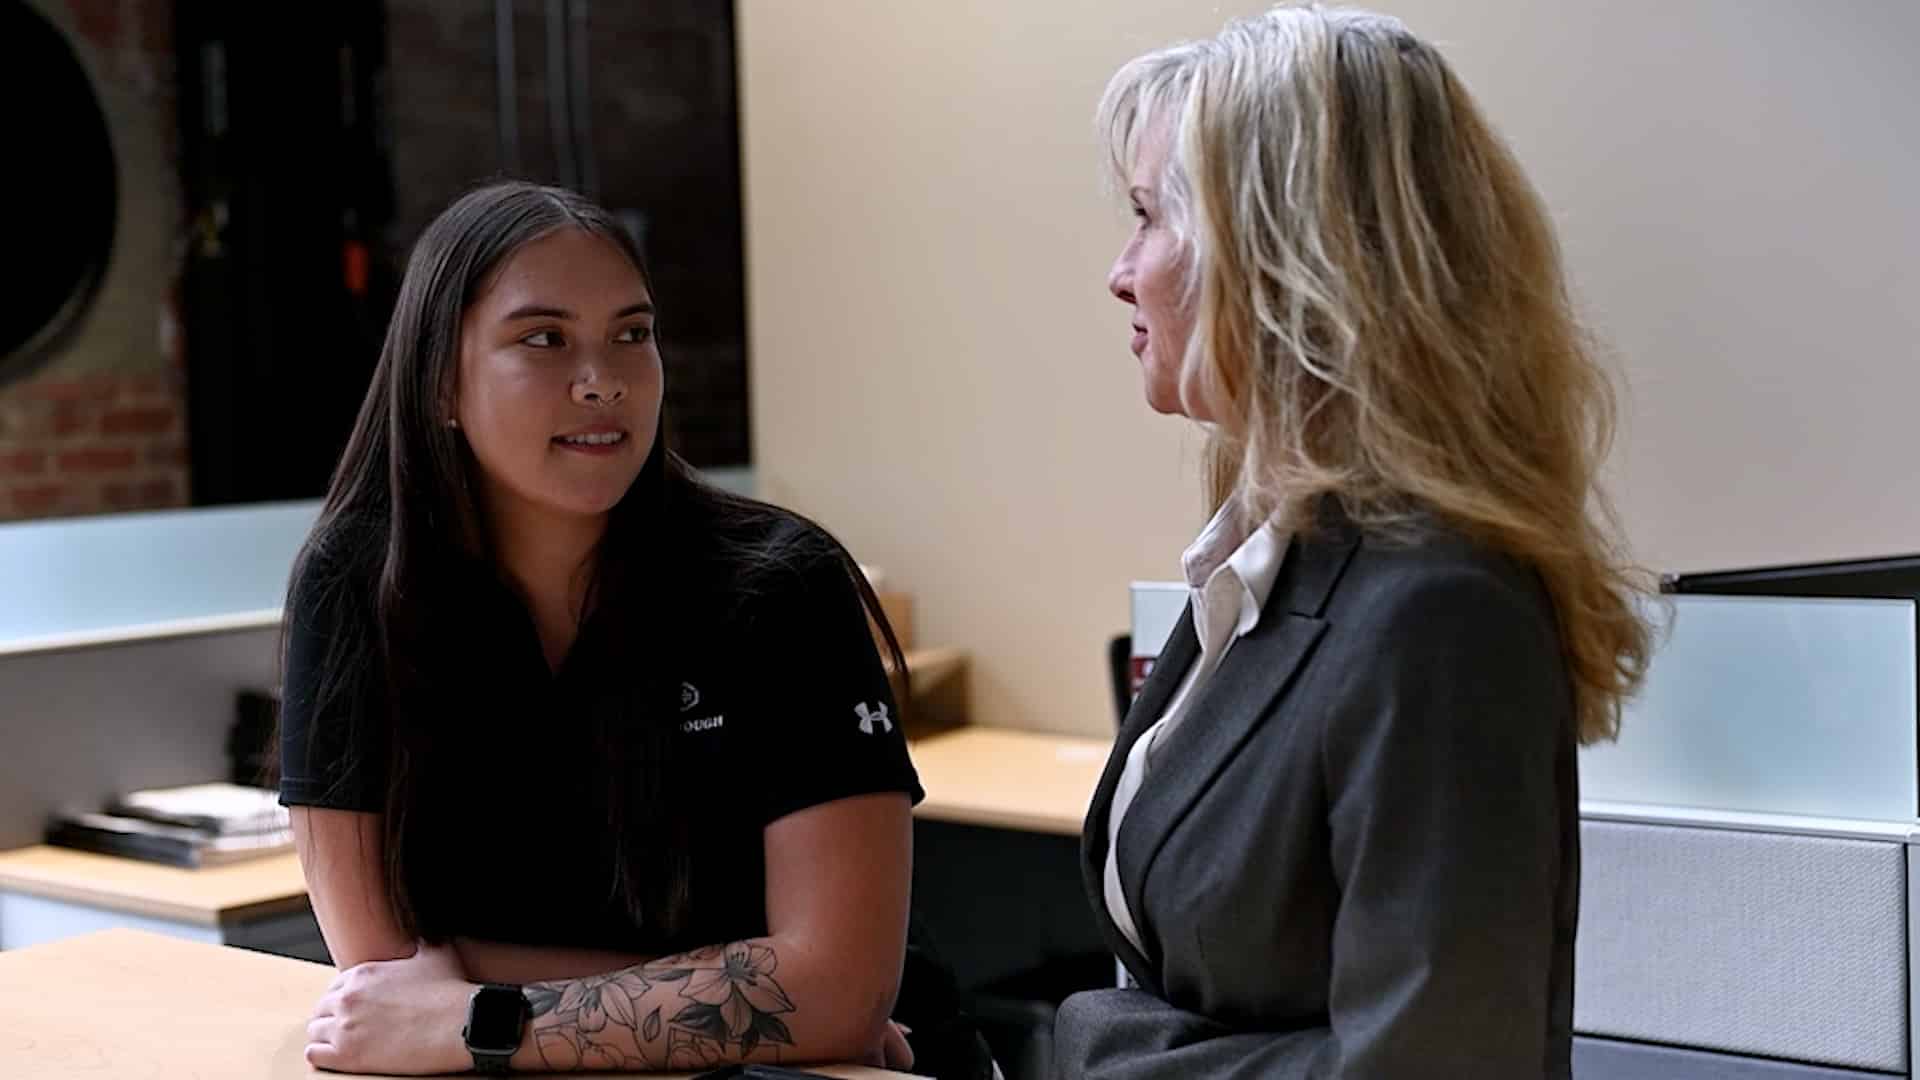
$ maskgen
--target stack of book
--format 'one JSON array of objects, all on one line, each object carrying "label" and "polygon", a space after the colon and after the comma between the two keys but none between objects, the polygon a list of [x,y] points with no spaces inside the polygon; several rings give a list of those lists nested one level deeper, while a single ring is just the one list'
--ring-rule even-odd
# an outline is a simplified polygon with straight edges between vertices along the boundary
[{"label": "stack of book", "polygon": [[73,811],[56,814],[48,825],[46,839],[49,844],[194,868],[214,866],[292,850],[293,842],[288,811],[279,805],[272,790],[225,783],[215,783],[133,792],[114,801],[102,812]]}]

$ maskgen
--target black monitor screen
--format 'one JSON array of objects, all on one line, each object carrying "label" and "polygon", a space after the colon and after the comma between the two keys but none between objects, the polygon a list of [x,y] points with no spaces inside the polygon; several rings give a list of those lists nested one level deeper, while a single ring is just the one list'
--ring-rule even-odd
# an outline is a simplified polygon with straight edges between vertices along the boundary
[{"label": "black monitor screen", "polygon": [[1867,559],[1670,575],[1663,580],[1663,591],[1680,594],[1748,595],[1910,599],[1920,601],[1920,554]]}]

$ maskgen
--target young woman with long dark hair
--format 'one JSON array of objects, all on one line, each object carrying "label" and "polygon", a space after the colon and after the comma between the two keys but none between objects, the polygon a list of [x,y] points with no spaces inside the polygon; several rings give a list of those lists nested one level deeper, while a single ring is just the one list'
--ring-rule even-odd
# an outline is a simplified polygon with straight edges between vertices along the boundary
[{"label": "young woman with long dark hair", "polygon": [[870,621],[903,671],[899,647],[859,566],[829,534],[794,514],[710,487],[664,445],[655,302],[638,250],[609,214],[565,190],[506,182],[461,197],[428,228],[413,251],[373,383],[321,514],[297,564],[288,607],[281,775],[317,917],[340,974],[310,1024],[309,1062],[330,1070],[423,1073],[467,1070],[698,1067],[739,1060],[912,1062],[900,1029],[891,1024],[908,932],[912,801],[921,797]]}]

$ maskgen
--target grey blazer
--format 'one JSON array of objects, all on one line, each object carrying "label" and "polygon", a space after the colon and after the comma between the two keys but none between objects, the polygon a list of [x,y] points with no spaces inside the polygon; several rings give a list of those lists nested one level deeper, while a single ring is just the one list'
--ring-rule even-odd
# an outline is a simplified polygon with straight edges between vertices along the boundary
[{"label": "grey blazer", "polygon": [[1180,621],[1122,728],[1085,823],[1082,858],[1085,888],[1106,938],[1139,986],[1073,995],[1056,1017],[1056,1074],[1063,1078],[1569,1078],[1579,868],[1575,720],[1552,607],[1537,574],[1442,530],[1400,545],[1362,535],[1334,513],[1329,527],[1292,543],[1256,627],[1237,642],[1155,756],[1154,768],[1122,823],[1114,855],[1145,950],[1136,950],[1116,930],[1102,900],[1110,805],[1129,747],[1161,713],[1199,652],[1190,612]]}]

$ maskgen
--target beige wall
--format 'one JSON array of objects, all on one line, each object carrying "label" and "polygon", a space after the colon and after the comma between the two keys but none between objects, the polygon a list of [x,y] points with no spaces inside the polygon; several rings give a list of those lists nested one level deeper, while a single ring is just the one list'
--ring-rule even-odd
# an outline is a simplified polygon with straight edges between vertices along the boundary
[{"label": "beige wall", "polygon": [[[1112,724],[1101,657],[1105,636],[1126,626],[1126,581],[1175,576],[1178,553],[1200,523],[1192,435],[1144,409],[1127,343],[1127,312],[1103,288],[1126,219],[1101,193],[1089,113],[1108,74],[1128,56],[1265,5],[1174,0],[741,0],[739,14],[755,450],[762,494],[816,515],[918,598],[920,638],[974,649],[976,714],[986,723],[1099,733]],[[1920,404],[1920,198],[1920,76],[1904,53],[1920,36],[1920,6],[1892,0],[1819,6],[1768,0],[1524,3],[1489,0],[1406,0],[1383,5],[1442,43],[1526,161],[1559,218],[1578,284],[1598,327],[1618,347],[1630,393],[1614,483],[1640,556],[1663,570],[1920,549],[1920,482],[1909,481],[1920,439],[1910,418]]]}]

